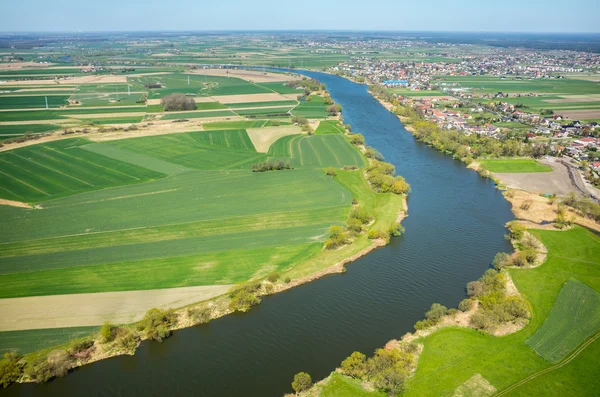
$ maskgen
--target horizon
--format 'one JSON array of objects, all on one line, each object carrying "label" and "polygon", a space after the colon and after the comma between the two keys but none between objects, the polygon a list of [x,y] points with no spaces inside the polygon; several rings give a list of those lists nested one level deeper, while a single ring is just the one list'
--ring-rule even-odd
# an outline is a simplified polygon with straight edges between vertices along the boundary
[{"label": "horizon", "polygon": [[226,3],[205,4],[184,0],[175,6],[155,0],[122,2],[108,0],[100,4],[79,3],[73,0],[60,0],[51,4],[37,0],[10,1],[0,4],[0,11],[5,17],[2,33],[101,32],[182,31],[313,31],[325,28],[332,31],[438,32],[509,33],[577,34],[600,33],[600,26],[595,18],[600,12],[600,3],[590,0],[575,0],[567,4],[557,0],[531,0],[526,3],[515,0],[507,0],[501,4],[475,4],[466,0],[459,0],[452,4],[439,0],[432,0],[425,8],[419,4],[404,4],[387,0],[377,0],[367,3],[357,0],[348,0],[342,5],[309,0],[300,6],[280,7],[266,0],[259,0],[249,3],[238,0],[232,0]]}]

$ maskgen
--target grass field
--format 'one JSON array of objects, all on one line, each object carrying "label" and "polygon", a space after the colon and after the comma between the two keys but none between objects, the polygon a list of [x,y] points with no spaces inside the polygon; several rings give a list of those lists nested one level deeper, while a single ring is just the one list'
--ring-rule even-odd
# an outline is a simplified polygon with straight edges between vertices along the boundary
[{"label": "grass field", "polygon": [[330,166],[339,167],[355,165],[359,167],[363,166],[365,162],[360,153],[349,144],[342,135],[330,135],[296,136],[288,136],[281,138],[274,143],[269,150],[269,156],[273,158],[290,158],[292,166],[297,168],[310,167],[322,168]]},{"label": "grass field", "polygon": [[39,133],[46,132],[54,130],[61,128],[54,124],[19,124],[17,125],[0,125],[0,139],[7,139],[13,137],[24,135],[26,133]]},{"label": "grass field", "polygon": [[[237,129],[258,128],[271,126],[274,124],[274,120],[241,120],[237,121],[210,122],[202,124],[205,130],[214,129]],[[278,125],[289,125],[292,124],[288,121],[277,121]]]},{"label": "grass field", "polygon": [[275,107],[290,106],[294,106],[299,103],[296,101],[285,100],[281,101],[258,102],[242,103],[237,103],[227,104],[226,106],[230,108],[239,108],[262,107]]},{"label": "grass field", "polygon": [[[500,392],[529,375],[548,368],[552,365],[538,355],[526,342],[543,327],[544,322],[549,317],[565,283],[570,280],[577,280],[591,288],[597,293],[600,289],[600,281],[597,276],[600,265],[600,237],[580,227],[575,227],[566,232],[539,230],[532,231],[549,250],[547,260],[542,266],[531,269],[510,269],[511,276],[518,289],[532,303],[533,315],[528,325],[517,333],[503,337],[485,335],[473,330],[458,328],[445,328],[422,339],[425,345],[415,376],[407,382],[407,396],[429,396],[450,395],[462,384],[478,372]],[[578,358],[560,369],[560,380],[547,376],[534,380],[548,391],[542,395],[569,395],[568,390],[575,389],[582,395],[593,395],[599,383],[597,376],[583,380],[573,368],[597,368],[596,358],[585,350]],[[598,341],[590,347],[597,351]],[[521,388],[517,388],[512,394],[520,394]],[[527,385],[527,391],[536,390]],[[578,328],[571,328],[576,333]]]},{"label": "grass field", "polygon": [[333,134],[341,134],[346,133],[344,129],[337,120],[325,120],[320,122],[315,132],[316,135]]},{"label": "grass field", "polygon": [[250,116],[257,117],[273,115],[288,115],[292,107],[287,107],[260,108],[246,109],[238,109],[240,110],[234,109],[235,113],[241,116]]},{"label": "grass field", "polygon": [[46,97],[48,102],[48,107],[55,108],[68,104],[67,100],[70,95],[49,95],[45,96],[0,96],[0,109],[16,109],[39,108],[46,108]]},{"label": "grass field", "polygon": [[299,105],[293,109],[292,113],[294,116],[298,116],[308,118],[327,118],[328,116],[326,109],[327,105],[325,105],[322,97],[314,95],[311,96],[311,101],[301,101]]},{"label": "grass field", "polygon": [[30,146],[0,153],[0,163],[3,167],[0,171],[0,197],[6,199],[29,202],[38,202],[88,191],[129,184],[133,184],[160,178],[164,175],[124,162],[115,160],[84,150],[78,147],[90,142],[84,139],[77,138]]},{"label": "grass field", "polygon": [[88,119],[82,119],[82,122],[101,125],[108,124],[132,124],[139,123],[143,120],[143,116],[126,116],[124,117],[107,117]]},{"label": "grass field", "polygon": [[213,111],[182,112],[174,113],[167,113],[161,118],[164,120],[187,119],[196,118],[225,117],[230,116],[235,116],[237,115],[230,110],[217,110]]},{"label": "grass field", "polygon": [[88,336],[98,331],[100,327],[71,327],[69,328],[59,328],[16,331],[0,332],[0,354],[2,355],[7,352],[12,351],[16,351],[20,354],[25,354],[39,350],[69,342],[71,340]]},{"label": "grass field", "polygon": [[579,281],[569,280],[562,289],[549,315],[544,324],[526,343],[545,359],[553,363],[557,363],[576,347],[589,337],[600,330],[600,294]]},{"label": "grass field", "polygon": [[500,159],[498,160],[479,160],[480,164],[486,169],[492,172],[499,173],[515,173],[538,172],[552,172],[552,167],[540,163],[532,159]]},{"label": "grass field", "polygon": [[334,372],[327,381],[325,385],[318,387],[318,397],[387,397],[386,393],[374,391],[368,391],[361,387],[360,382],[354,379],[342,375],[338,373]]}]

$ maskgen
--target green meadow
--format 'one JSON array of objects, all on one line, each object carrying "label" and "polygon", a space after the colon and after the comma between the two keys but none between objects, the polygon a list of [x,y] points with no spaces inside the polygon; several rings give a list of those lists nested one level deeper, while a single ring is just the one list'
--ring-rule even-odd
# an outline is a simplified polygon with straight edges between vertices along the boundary
[{"label": "green meadow", "polygon": [[51,124],[17,124],[15,125],[0,125],[0,139],[7,139],[9,138],[23,135],[27,133],[39,133],[51,131],[61,128],[57,125]]},{"label": "green meadow", "polygon": [[365,165],[365,161],[360,153],[355,150],[346,140],[342,135],[331,135],[320,135],[306,136],[300,135],[283,137],[276,141],[271,147],[269,151],[269,156],[273,158],[287,158],[291,159],[291,165],[298,168],[307,167],[326,167],[331,166],[335,167],[354,166],[361,167]]},{"label": "green meadow", "polygon": [[69,95],[58,95],[36,96],[33,95],[29,96],[0,96],[0,109],[16,109],[39,108],[46,108],[46,97],[49,108],[56,108],[68,104]]},{"label": "green meadow", "polygon": [[540,172],[548,172],[552,171],[552,167],[540,163],[532,159],[495,159],[493,160],[480,160],[480,164],[486,169],[492,172],[499,173],[517,173]]},{"label": "green meadow", "polygon": [[340,125],[339,121],[335,120],[325,120],[320,122],[316,130],[315,131],[315,135],[334,134],[344,134],[346,129]]}]

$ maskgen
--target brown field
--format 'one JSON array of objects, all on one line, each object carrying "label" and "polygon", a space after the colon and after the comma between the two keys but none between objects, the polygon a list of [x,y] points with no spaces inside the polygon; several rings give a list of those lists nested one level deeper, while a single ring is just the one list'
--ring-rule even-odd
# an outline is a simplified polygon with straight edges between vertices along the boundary
[{"label": "brown field", "polygon": [[[290,100],[283,95],[276,93],[265,93],[263,94],[246,94],[236,95],[216,96],[212,96],[215,100],[224,104],[239,103],[264,102]],[[294,95],[293,99],[296,99],[297,95]]]},{"label": "brown field", "polygon": [[588,109],[586,110],[562,110],[556,112],[571,119],[600,119],[600,109]]},{"label": "brown field", "polygon": [[281,137],[289,135],[301,134],[301,129],[296,126],[275,126],[277,127],[255,128],[250,128],[246,130],[257,152],[261,152],[266,153],[274,142]]},{"label": "brown field", "polygon": [[568,103],[585,102],[589,102],[600,101],[600,94],[591,94],[589,95],[567,95],[561,96],[561,99],[553,99],[545,100],[542,102],[553,103]]},{"label": "brown field", "polygon": [[0,331],[71,327],[101,325],[105,320],[118,324],[137,322],[142,318],[146,311],[152,308],[159,308],[163,309],[183,307],[198,302],[207,300],[226,293],[232,285],[216,285],[152,290],[60,295],[4,299],[0,299]]},{"label": "brown field", "polygon": [[248,81],[257,83],[274,82],[283,82],[298,79],[298,77],[284,74],[265,72],[245,70],[229,69],[202,69],[200,70],[194,70],[189,73],[213,76],[219,76],[236,77]]},{"label": "brown field", "polygon": [[73,77],[73,78],[37,80],[13,80],[5,82],[4,85],[8,86],[15,85],[49,85],[70,84],[77,84],[94,83],[98,84],[105,83],[127,83],[127,76],[101,75],[102,76],[94,75],[88,75],[90,76]]},{"label": "brown field", "polygon": [[42,64],[34,62],[11,62],[9,63],[0,63],[0,70],[9,70],[27,68],[48,68],[46,67],[53,65],[51,64]]},{"label": "brown field", "polygon": [[561,195],[565,195],[571,192],[579,193],[579,190],[571,182],[567,168],[563,165],[559,163],[551,161],[543,161],[541,162],[548,165],[554,169],[550,172],[518,173],[493,173],[498,179],[508,187],[530,191],[538,193],[547,193]]}]

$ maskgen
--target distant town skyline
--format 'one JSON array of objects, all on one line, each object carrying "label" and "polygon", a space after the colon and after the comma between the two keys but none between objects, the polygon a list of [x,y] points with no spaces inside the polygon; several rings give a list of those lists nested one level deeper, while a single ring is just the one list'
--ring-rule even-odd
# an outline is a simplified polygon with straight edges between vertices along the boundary
[{"label": "distant town skyline", "polygon": [[6,0],[0,3],[0,12],[3,16],[2,32],[143,31],[168,31],[191,30],[198,31],[251,30],[331,30],[497,32],[580,33],[600,33],[598,19],[600,4],[597,0],[574,0],[569,2],[554,0],[509,0],[495,3],[460,0],[451,2],[439,0],[431,0],[427,2],[414,2],[383,0],[330,2],[311,0],[295,3],[283,2],[279,4],[270,0],[208,2],[185,0],[174,2],[147,0],[84,2],[69,0],[58,0],[51,2],[36,0]]}]

